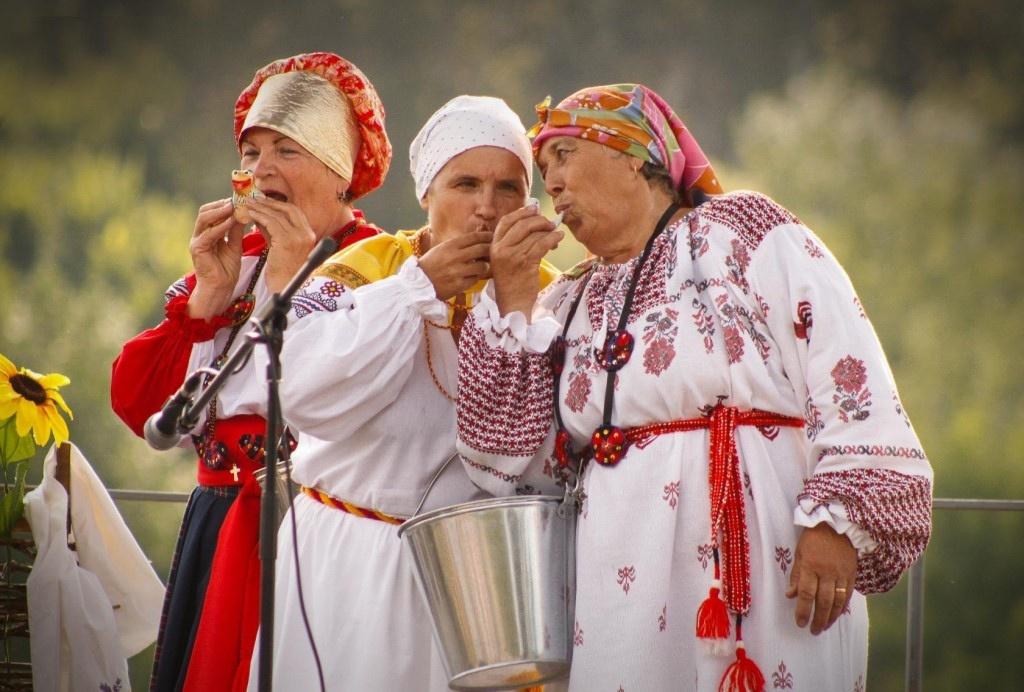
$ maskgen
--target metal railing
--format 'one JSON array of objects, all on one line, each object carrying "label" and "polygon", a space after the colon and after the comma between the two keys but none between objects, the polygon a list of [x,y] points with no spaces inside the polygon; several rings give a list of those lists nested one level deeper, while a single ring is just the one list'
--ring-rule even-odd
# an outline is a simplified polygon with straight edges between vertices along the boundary
[{"label": "metal railing", "polygon": [[[925,554],[908,569],[908,586],[905,673],[905,692],[921,692],[923,688],[924,608]],[[933,510],[978,511],[1024,511],[1024,500],[997,500],[937,498],[933,500]],[[114,489],[108,492],[114,500],[137,501],[186,502],[190,494],[186,492],[172,492]]]},{"label": "metal railing", "polygon": [[[923,554],[908,570],[908,591],[905,669],[905,691],[910,692],[921,692],[923,688],[924,606],[925,555]],[[1024,500],[992,500],[935,498],[933,502],[933,510],[1016,511],[1024,511]]]}]

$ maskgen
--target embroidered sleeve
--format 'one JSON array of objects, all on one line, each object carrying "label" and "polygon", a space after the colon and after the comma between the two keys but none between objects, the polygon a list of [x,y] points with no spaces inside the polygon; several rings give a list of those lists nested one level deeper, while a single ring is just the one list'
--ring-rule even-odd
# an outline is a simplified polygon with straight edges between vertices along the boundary
[{"label": "embroidered sleeve", "polygon": [[194,345],[213,338],[217,331],[230,323],[226,317],[219,316],[208,321],[188,317],[187,302],[195,282],[190,275],[174,283],[165,294],[165,319],[158,325],[139,334],[126,342],[113,364],[111,375],[111,404],[114,412],[140,437],[146,420],[161,407],[169,396],[174,393],[184,380]]},{"label": "embroidered sleeve", "polygon": [[751,245],[751,263],[744,274],[751,303],[771,333],[771,345],[778,348],[786,376],[803,408],[809,453],[805,463],[806,486],[799,498],[795,498],[794,518],[798,525],[810,526],[825,521],[848,535],[860,554],[858,585],[875,591],[890,588],[926,546],[930,529],[932,470],[902,406],[883,350],[845,272],[818,237],[794,218],[776,226]]},{"label": "embroidered sleeve", "polygon": [[500,314],[488,287],[463,325],[459,357],[458,438],[457,447],[462,455],[467,473],[476,484],[494,495],[508,496],[526,485],[543,487],[546,480],[554,482],[550,461],[554,438],[552,405],[553,389],[552,371],[547,349],[561,326],[546,307],[562,289],[559,280],[542,297],[529,324],[521,313]]}]

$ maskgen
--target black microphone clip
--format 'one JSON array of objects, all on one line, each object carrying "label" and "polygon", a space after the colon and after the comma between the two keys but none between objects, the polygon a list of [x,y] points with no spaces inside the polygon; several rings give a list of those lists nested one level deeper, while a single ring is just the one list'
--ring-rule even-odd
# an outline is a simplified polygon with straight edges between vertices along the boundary
[{"label": "black microphone clip", "polygon": [[182,413],[191,400],[193,395],[200,384],[202,371],[197,371],[188,377],[175,394],[168,398],[161,410],[151,416],[144,425],[144,438],[151,447],[157,450],[167,450],[177,445],[183,435],[179,428],[179,420]]}]

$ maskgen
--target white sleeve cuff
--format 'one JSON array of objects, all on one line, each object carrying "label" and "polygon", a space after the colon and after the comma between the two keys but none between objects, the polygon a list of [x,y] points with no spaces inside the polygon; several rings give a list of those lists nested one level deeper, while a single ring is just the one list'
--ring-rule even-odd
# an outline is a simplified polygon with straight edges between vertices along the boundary
[{"label": "white sleeve cuff", "polygon": [[813,499],[807,498],[802,500],[794,510],[794,523],[798,526],[810,528],[824,522],[829,524],[836,532],[847,536],[858,553],[858,558],[871,553],[879,546],[866,530],[849,520],[845,506],[838,502],[831,502],[826,505],[817,504]]},{"label": "white sleeve cuff", "polygon": [[479,302],[473,311],[476,321],[484,332],[487,344],[493,348],[500,348],[511,353],[518,353],[524,351],[531,353],[545,353],[560,330],[562,326],[549,311],[539,309],[534,313],[532,321],[528,321],[525,315],[518,310],[502,316],[493,296],[493,282],[489,281],[480,295]]},{"label": "white sleeve cuff", "polygon": [[434,286],[420,267],[416,258],[412,257],[403,263],[396,275],[392,278],[370,283],[355,290],[357,308],[360,305],[374,304],[378,300],[388,303],[397,297],[401,304],[405,304],[425,319],[441,322],[446,322],[448,314],[445,303],[437,299]]}]

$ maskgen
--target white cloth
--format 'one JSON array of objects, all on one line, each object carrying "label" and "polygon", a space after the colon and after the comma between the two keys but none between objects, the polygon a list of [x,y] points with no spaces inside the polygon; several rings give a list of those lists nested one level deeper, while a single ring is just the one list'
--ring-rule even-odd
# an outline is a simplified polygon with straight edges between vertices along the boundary
[{"label": "white cloth", "polygon": [[24,497],[27,512],[38,554],[27,582],[34,689],[44,692],[66,690],[130,689],[126,660],[156,640],[164,591],[164,587],[128,529],[99,478],[77,448],[71,444],[71,486],[72,526],[77,552],[68,549],[66,527],[68,496],[62,485],[55,479],[56,445],[46,456],[42,483]]},{"label": "white cloth", "polygon": [[[413,257],[393,276],[350,291],[328,277],[315,277],[294,300],[282,353],[281,407],[291,429],[299,434],[292,475],[297,482],[359,506],[403,518],[412,514],[436,469],[455,452],[455,410],[432,380],[424,346],[424,328],[430,328],[430,365],[447,393],[457,392],[457,352],[448,330],[425,326],[425,319],[440,323],[447,321],[447,310]],[[301,496],[294,505],[305,606],[320,655],[328,690],[447,690],[447,680],[433,646],[429,616],[416,589],[413,572],[394,525],[354,516]],[[318,684],[299,607],[290,519],[286,516],[278,536],[274,647],[274,687],[282,689],[316,689]],[[460,463],[451,463],[433,488],[424,510],[485,497],[468,479]],[[258,653],[253,656],[249,689],[257,689]]]},{"label": "white cloth", "polygon": [[[847,692],[865,687],[868,624],[865,596],[854,591],[846,614],[818,637],[794,624],[794,601],[784,598],[801,527],[826,521],[851,537],[866,564],[883,574],[876,583],[890,583],[900,571],[885,562],[894,546],[876,544],[838,501],[798,503],[798,495],[817,481],[843,485],[853,501],[904,487],[917,503],[896,504],[901,512],[874,512],[870,497],[858,516],[887,526],[877,534],[903,546],[900,524],[910,512],[929,517],[931,471],[899,400],[880,346],[843,270],[809,229],[761,194],[737,193],[716,197],[664,231],[644,268],[627,327],[636,347],[617,377],[612,423],[622,428],[700,417],[719,401],[742,410],[758,409],[806,420],[806,427],[738,428],[736,432],[750,549],[752,607],[742,626],[746,649],[766,677],[766,688]],[[732,656],[714,657],[697,644],[695,616],[712,583],[708,485],[708,430],[665,434],[633,445],[616,467],[589,465],[584,478],[585,500],[577,534],[577,593],[571,690],[716,690]],[[531,324],[514,314],[502,317],[486,290],[462,332],[458,444],[472,479],[495,494],[510,494],[527,486],[551,492],[554,474],[551,375],[545,352],[582,286],[579,274],[565,276],[542,294]],[[582,449],[602,420],[607,374],[594,360],[608,330],[615,329],[636,262],[596,265],[570,329],[558,404],[575,449]],[[905,543],[924,548],[919,533]]]},{"label": "white cloth", "polygon": [[461,95],[452,99],[431,115],[410,145],[410,170],[414,179],[417,199],[422,201],[430,184],[446,163],[456,156],[474,147],[491,146],[505,149],[519,158],[526,173],[528,190],[532,185],[533,164],[531,147],[520,118],[503,100],[495,97]]}]

